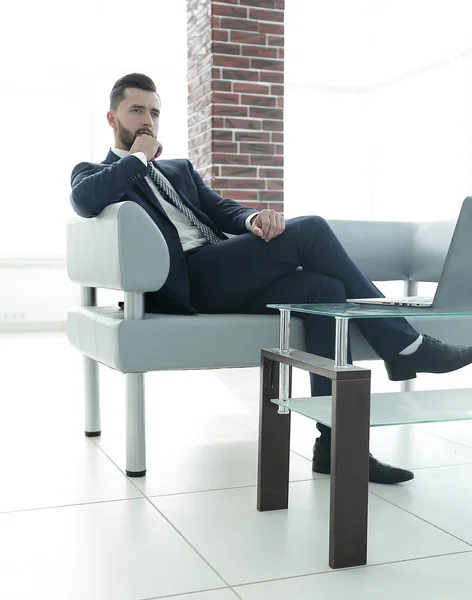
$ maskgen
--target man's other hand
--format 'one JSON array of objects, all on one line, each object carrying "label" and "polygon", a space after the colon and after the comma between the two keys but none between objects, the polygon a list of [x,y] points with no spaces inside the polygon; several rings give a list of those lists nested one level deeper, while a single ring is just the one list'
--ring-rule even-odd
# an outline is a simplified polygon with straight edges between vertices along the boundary
[{"label": "man's other hand", "polygon": [[163,148],[162,144],[155,138],[147,134],[143,134],[137,136],[130,150],[131,154],[138,152],[143,152],[147,158],[148,162],[154,160],[159,157],[162,152]]},{"label": "man's other hand", "polygon": [[285,230],[285,222],[282,215],[271,209],[264,209],[259,212],[252,222],[250,231],[255,235],[268,242],[280,234]]}]

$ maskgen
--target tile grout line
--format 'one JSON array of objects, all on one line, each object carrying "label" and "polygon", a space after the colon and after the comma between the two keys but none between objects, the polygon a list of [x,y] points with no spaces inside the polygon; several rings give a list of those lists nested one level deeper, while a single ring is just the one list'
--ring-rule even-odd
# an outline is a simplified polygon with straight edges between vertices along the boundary
[{"label": "tile grout line", "polygon": [[[468,542],[448,531],[430,522],[416,514],[396,504],[392,501],[384,497],[373,491],[369,485],[368,493],[373,496],[399,509],[413,517],[421,521],[462,542],[471,547],[471,550],[466,550],[459,552],[459,553],[472,551],[472,542]],[[330,478],[329,474],[322,479],[303,480],[297,481],[291,481],[290,486],[294,484],[302,483],[306,483],[306,481],[312,481],[315,483],[319,482],[319,483],[323,482],[331,484]]]},{"label": "tile grout line", "polygon": [[235,591],[234,587],[230,587],[231,591],[235,594],[238,599],[243,600],[242,596],[240,596],[236,590]]},{"label": "tile grout line", "polygon": [[[407,510],[396,504],[392,501],[385,498],[374,491],[373,492],[369,485],[369,493],[382,500],[383,500],[410,515],[433,527],[446,534],[472,547],[472,543],[462,539],[452,533],[445,530],[438,526]],[[427,467],[421,467],[413,470],[415,471],[424,470],[428,470],[442,468],[449,468],[466,466],[470,466],[472,463],[466,463],[462,464],[458,464]],[[315,478],[313,481],[317,481]]]},{"label": "tile grout line", "polygon": [[202,490],[191,490],[187,491],[163,494],[149,495],[145,493],[134,483],[133,478],[129,478],[126,474],[106,452],[101,446],[97,446],[110,461],[133,487],[137,488],[137,491],[141,493],[143,498],[149,499],[150,498],[163,498],[175,496],[187,495],[204,493],[216,491],[221,491],[237,489],[242,489],[246,488],[257,487],[253,484],[240,486],[217,488],[214,488]]},{"label": "tile grout line", "polygon": [[224,491],[234,490],[239,489],[244,489],[256,487],[256,484],[250,485],[245,485],[230,487],[216,488],[201,490],[186,491],[173,493],[163,494],[154,494],[144,497],[151,498],[167,498],[175,496],[190,495],[205,493]]},{"label": "tile grout line", "polygon": [[168,594],[164,596],[160,596],[146,597],[139,600],[160,600],[163,598],[174,598],[177,600],[180,598],[204,593],[224,590],[228,590],[235,593],[237,598],[242,598],[230,587],[220,587],[222,588],[217,588],[201,590],[191,592],[175,594]]},{"label": "tile grout line", "polygon": [[468,552],[472,551],[472,547],[472,543],[462,539],[450,532],[449,532],[442,528],[413,513],[408,510],[381,496],[374,492],[369,490],[369,493],[382,500],[410,515],[419,520],[452,537],[457,540],[462,542],[471,548],[471,551],[467,550],[463,552]]},{"label": "tile grout line", "polygon": [[422,467],[412,468],[413,471],[423,471],[435,469],[448,468],[463,467],[470,466],[472,465],[472,461],[470,462],[456,464],[458,463],[451,464],[432,466],[428,466]]},{"label": "tile grout line", "polygon": [[312,459],[308,458],[305,456],[299,453],[299,452],[292,449],[289,450],[292,452],[301,458],[302,458],[308,461],[308,462],[312,462]]},{"label": "tile grout line", "polygon": [[133,486],[142,494],[143,494],[144,498],[150,505],[168,524],[177,534],[201,559],[224,583],[226,587],[231,587],[228,583],[220,574],[209,562],[193,545],[177,528],[158,508],[151,500],[150,497],[146,496],[143,491],[139,489],[134,482],[130,481],[131,478],[128,478],[121,468],[106,454],[104,450],[101,450],[107,457]]},{"label": "tile grout line", "polygon": [[354,570],[369,569],[374,569],[378,567],[405,563],[432,559],[453,556],[459,556],[465,554],[472,554],[472,549],[462,551],[444,554],[438,554],[407,559],[402,559],[372,564],[362,565],[354,567],[349,567],[337,569],[333,569],[329,568],[325,570],[284,577],[250,582],[238,584],[235,584],[234,587],[244,587],[256,585],[283,581],[308,577],[323,575],[335,575],[335,574]]},{"label": "tile grout line", "polygon": [[[470,450],[472,450],[472,446],[462,443],[464,442],[459,442],[428,431],[422,429],[418,427],[416,430],[426,434],[432,437],[435,437],[453,444],[456,444],[461,446]],[[466,422],[470,423],[472,421],[469,419],[465,420],[448,421],[445,423],[462,423]]]},{"label": "tile grout line", "polygon": [[169,519],[150,499],[151,498],[145,497],[146,500],[150,505],[169,525],[179,536],[182,540],[188,544],[188,545],[215,574],[219,577],[226,587],[231,587],[225,579],[216,569],[196,548],[177,528]]},{"label": "tile grout line", "polygon": [[45,510],[51,510],[63,508],[70,508],[82,506],[90,506],[98,504],[112,503],[117,502],[125,502],[137,500],[143,500],[147,498],[143,495],[141,497],[125,498],[118,498],[105,500],[101,500],[86,502],[82,502],[69,504],[34,507],[30,508],[0,511],[0,516],[9,514],[22,513]]}]

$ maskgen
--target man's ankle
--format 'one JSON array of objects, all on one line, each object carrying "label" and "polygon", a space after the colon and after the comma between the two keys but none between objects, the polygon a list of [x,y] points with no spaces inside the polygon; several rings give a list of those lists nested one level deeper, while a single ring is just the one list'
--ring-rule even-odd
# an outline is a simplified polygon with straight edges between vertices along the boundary
[{"label": "man's ankle", "polygon": [[325,451],[330,452],[331,448],[331,436],[329,435],[323,434],[319,436],[318,441],[319,444]]},{"label": "man's ankle", "polygon": [[419,335],[417,339],[411,344],[402,350],[399,354],[403,356],[409,355],[414,353],[420,346],[423,340],[423,336]]}]

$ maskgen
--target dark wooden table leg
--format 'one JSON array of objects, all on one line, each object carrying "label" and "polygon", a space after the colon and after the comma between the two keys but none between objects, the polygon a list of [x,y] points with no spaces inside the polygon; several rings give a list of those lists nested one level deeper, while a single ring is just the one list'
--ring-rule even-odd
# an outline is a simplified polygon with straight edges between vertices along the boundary
[{"label": "dark wooden table leg", "polygon": [[259,417],[258,477],[257,488],[257,510],[262,511],[284,509],[288,508],[289,479],[290,433],[291,413],[285,414],[278,414],[278,406],[270,401],[279,397],[279,379],[280,363],[263,357],[261,363],[261,401]]},{"label": "dark wooden table leg", "polygon": [[367,563],[368,490],[369,466],[370,379],[333,381],[331,464],[329,557],[329,564],[332,569],[362,565]]}]

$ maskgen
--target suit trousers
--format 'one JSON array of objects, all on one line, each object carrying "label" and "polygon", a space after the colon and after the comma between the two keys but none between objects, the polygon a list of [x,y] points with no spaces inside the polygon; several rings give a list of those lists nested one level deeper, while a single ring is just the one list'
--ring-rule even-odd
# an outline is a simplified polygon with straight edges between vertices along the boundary
[{"label": "suit trousers", "polygon": [[[249,232],[212,245],[208,245],[188,255],[187,261],[190,283],[190,302],[201,313],[273,314],[275,310],[267,308],[268,303],[343,303],[347,297],[384,297],[378,289],[351,259],[326,221],[317,215],[287,220],[285,231],[268,243]],[[404,318],[358,319],[357,324],[361,332],[380,358],[387,361],[392,360],[403,349],[413,342],[419,335]],[[334,359],[335,339],[335,318],[297,313],[304,321],[305,340],[307,352]],[[331,395],[331,380],[311,374],[311,392],[313,396]],[[324,444],[330,443],[330,429],[318,423]],[[347,359],[351,362],[350,346]]]}]

